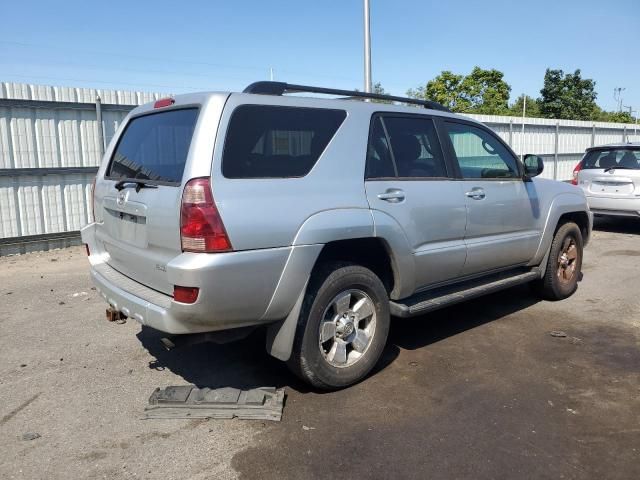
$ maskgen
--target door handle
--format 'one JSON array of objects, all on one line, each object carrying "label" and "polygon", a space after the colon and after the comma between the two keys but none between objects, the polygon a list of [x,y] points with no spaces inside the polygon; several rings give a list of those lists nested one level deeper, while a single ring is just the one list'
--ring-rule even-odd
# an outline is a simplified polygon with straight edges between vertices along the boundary
[{"label": "door handle", "polygon": [[472,190],[465,193],[466,196],[475,200],[480,200],[484,199],[486,195],[484,190],[482,188],[478,187],[473,187]]},{"label": "door handle", "polygon": [[388,189],[383,193],[378,194],[377,197],[382,200],[392,203],[399,203],[405,199],[405,194],[403,190],[397,189]]}]

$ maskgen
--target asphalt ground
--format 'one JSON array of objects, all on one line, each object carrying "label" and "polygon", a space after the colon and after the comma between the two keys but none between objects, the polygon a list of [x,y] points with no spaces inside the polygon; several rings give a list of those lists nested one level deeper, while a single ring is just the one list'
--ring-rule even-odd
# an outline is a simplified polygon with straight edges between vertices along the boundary
[{"label": "asphalt ground", "polygon": [[[393,319],[389,343],[377,370],[362,383],[340,392],[316,393],[290,375],[285,366],[265,353],[261,332],[239,342],[223,345],[203,344],[166,352],[159,343],[160,334],[129,321],[121,325],[105,321],[105,305],[90,283],[87,262],[82,247],[0,259],[0,478],[160,478],[164,479],[291,478],[418,478],[422,479],[491,478],[640,479],[640,220],[599,220],[584,260],[584,278],[576,295],[562,302],[540,302],[525,285],[411,320]],[[286,387],[287,397],[282,423],[230,420],[141,420],[141,413],[154,388],[190,383],[203,387]]]}]

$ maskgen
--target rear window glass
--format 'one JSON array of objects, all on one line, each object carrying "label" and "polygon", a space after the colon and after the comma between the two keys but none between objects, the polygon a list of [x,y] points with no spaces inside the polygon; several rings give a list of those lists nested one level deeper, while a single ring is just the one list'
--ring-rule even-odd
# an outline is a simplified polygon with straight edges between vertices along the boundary
[{"label": "rear window glass", "polygon": [[622,149],[610,149],[608,150],[593,150],[587,153],[584,159],[582,169],[613,169],[617,168],[626,169],[640,169],[640,150]]},{"label": "rear window glass", "polygon": [[228,178],[278,178],[301,177],[309,173],[346,116],[346,112],[341,110],[273,106],[245,105],[236,108],[231,118],[225,143],[222,164],[223,175]]},{"label": "rear window glass", "polygon": [[156,113],[135,118],[128,124],[118,142],[107,172],[107,178],[118,179],[138,179],[149,180],[161,183],[180,184],[198,113],[198,108],[191,108]]}]

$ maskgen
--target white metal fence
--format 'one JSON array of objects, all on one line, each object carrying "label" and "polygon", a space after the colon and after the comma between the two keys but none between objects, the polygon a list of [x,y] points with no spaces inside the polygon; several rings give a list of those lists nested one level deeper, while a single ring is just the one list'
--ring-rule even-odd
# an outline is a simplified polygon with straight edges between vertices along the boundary
[{"label": "white metal fence", "polygon": [[[45,86],[13,83],[0,83],[0,255],[24,252],[78,243],[78,230],[90,220],[90,186],[105,147],[129,109],[165,95],[156,93]],[[544,177],[565,180],[570,179],[572,170],[584,150],[589,146],[624,141],[640,141],[640,135],[635,125],[527,118],[522,132],[522,119],[517,117],[469,115],[494,129],[518,154],[527,153],[543,154],[545,161]]]}]

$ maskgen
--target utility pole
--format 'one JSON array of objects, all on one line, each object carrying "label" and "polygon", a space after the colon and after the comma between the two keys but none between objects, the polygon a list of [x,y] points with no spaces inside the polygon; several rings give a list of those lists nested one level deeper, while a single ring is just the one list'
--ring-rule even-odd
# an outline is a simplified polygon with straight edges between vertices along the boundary
[{"label": "utility pole", "polygon": [[364,91],[368,93],[372,93],[371,66],[371,50],[370,27],[370,0],[364,0]]},{"label": "utility pole", "polygon": [[521,152],[520,157],[521,161],[523,161],[524,155],[524,135],[525,127],[526,107],[527,95],[523,94],[524,101],[523,102],[522,124],[520,147]]},{"label": "utility pole", "polygon": [[618,112],[622,112],[622,101],[623,103],[622,96],[622,92],[627,89],[623,87],[618,87],[614,88],[614,98],[618,104]]},{"label": "utility pole", "polygon": [[635,119],[634,126],[634,137],[637,137],[638,118],[637,114],[639,113],[638,110],[633,110],[632,106],[625,106],[626,109],[627,107],[629,111],[629,115],[630,115],[632,119]]}]

